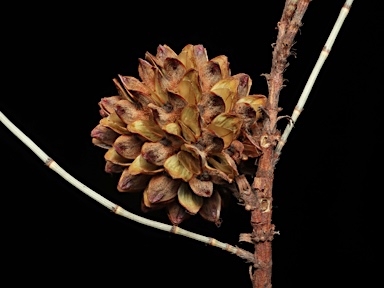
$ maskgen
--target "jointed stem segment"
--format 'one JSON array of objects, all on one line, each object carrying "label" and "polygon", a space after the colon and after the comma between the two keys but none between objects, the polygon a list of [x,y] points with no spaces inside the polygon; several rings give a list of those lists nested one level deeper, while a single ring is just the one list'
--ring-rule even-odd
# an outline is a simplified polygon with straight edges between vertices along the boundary
[{"label": "jointed stem segment", "polygon": [[219,241],[215,239],[194,233],[178,227],[151,220],[132,213],[126,210],[105,198],[76,179],[62,168],[50,157],[44,152],[28,137],[9,120],[1,111],[0,113],[0,121],[12,132],[44,162],[47,166],[49,168],[57,173],[68,182],[93,199],[116,214],[124,217],[144,225],[164,231],[184,236],[224,250],[236,255],[248,262],[253,263],[255,262],[253,254],[240,248]]},{"label": "jointed stem segment", "polygon": [[286,127],[275,150],[276,157],[279,157],[282,149],[285,144],[290,133],[302,111],[309,94],[323,65],[329,54],[332,48],[334,42],[349,12],[353,2],[353,0],[347,0],[341,9],[340,13],[326,42],[312,71],[295,108],[291,117],[292,121]]}]

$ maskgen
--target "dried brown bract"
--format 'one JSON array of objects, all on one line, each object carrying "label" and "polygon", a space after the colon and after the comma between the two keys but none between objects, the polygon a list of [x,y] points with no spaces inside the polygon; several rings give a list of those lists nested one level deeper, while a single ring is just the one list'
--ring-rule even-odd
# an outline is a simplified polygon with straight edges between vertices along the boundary
[{"label": "dried brown bract", "polygon": [[144,59],[139,59],[138,71],[141,80],[128,76],[119,75],[118,79],[113,79],[119,95],[103,98],[99,103],[101,119],[91,133],[93,143],[102,148],[108,149],[105,155],[106,165],[105,170],[110,173],[121,173],[117,189],[122,192],[143,192],[143,210],[165,208],[171,222],[177,226],[191,215],[198,214],[209,221],[219,224],[222,205],[221,196],[226,186],[230,185],[242,172],[240,167],[242,161],[261,156],[257,147],[260,139],[258,127],[263,116],[260,107],[265,105],[266,97],[260,94],[249,95],[252,82],[249,76],[243,73],[231,75],[227,56],[221,55],[209,60],[206,49],[201,45],[188,44],[178,55],[168,45],[159,45],[155,56],[147,52]]}]

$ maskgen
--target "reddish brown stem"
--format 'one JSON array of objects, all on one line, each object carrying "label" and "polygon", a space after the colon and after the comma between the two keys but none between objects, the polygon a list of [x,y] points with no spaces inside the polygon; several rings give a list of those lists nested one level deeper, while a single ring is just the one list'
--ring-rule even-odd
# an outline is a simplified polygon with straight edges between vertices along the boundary
[{"label": "reddish brown stem", "polygon": [[262,154],[259,160],[258,167],[251,189],[250,195],[241,195],[251,213],[252,234],[249,236],[255,247],[255,263],[252,278],[253,288],[272,288],[272,241],[275,233],[275,228],[272,222],[272,191],[275,165],[278,157],[274,152],[275,147],[280,136],[280,132],[276,128],[279,109],[278,105],[280,92],[283,87],[283,73],[287,67],[287,59],[291,53],[291,48],[294,44],[293,40],[301,25],[301,20],[308,6],[310,0],[287,0],[282,15],[281,19],[278,23],[278,34],[276,44],[273,51],[272,65],[270,74],[265,75],[268,85],[269,92],[268,101],[264,110],[266,116],[263,125],[263,130],[260,142],[260,146],[262,150]]}]

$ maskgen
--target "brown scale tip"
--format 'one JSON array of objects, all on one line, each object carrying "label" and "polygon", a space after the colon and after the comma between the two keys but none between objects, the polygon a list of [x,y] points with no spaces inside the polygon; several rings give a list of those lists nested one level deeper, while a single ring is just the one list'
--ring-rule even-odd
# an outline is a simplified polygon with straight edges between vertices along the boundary
[{"label": "brown scale tip", "polygon": [[171,156],[174,152],[174,148],[171,146],[166,146],[161,142],[145,142],[141,149],[141,153],[143,158],[150,163],[158,166],[162,166],[165,162],[167,158]]}]

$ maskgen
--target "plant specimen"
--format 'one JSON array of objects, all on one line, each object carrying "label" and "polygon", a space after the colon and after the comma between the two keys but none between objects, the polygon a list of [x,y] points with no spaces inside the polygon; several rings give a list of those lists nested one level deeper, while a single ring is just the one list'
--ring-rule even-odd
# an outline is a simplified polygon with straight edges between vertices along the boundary
[{"label": "plant specimen", "polygon": [[[47,165],[84,192],[117,214],[156,228],[189,237],[223,249],[239,256],[250,263],[253,287],[267,287],[271,286],[272,252],[271,243],[276,232],[272,220],[272,191],[275,167],[290,130],[300,114],[309,92],[318,72],[328,53],[352,2],[348,0],[342,10],[340,20],[324,49],[315,70],[292,116],[279,115],[280,109],[278,105],[279,95],[284,83],[283,76],[295,37],[301,25],[301,20],[310,1],[288,1],[278,24],[278,36],[274,47],[271,72],[265,75],[268,85],[269,95],[250,94],[252,79],[245,73],[231,74],[227,56],[221,55],[209,59],[204,46],[187,44],[178,55],[168,45],[159,45],[156,55],[148,53],[139,62],[139,80],[135,77],[119,75],[114,81],[117,89],[117,95],[104,98],[99,102],[102,119],[92,132],[93,144],[107,149],[105,155],[107,172],[122,173],[117,187],[120,192],[143,192],[142,209],[147,210],[164,208],[172,225],[162,224],[134,215],[96,193],[69,175],[54,161],[1,115],[1,120],[37,154]],[[184,230],[178,226],[186,219],[197,214],[219,226],[222,203],[227,194],[234,195],[251,215],[252,232],[240,234],[240,241],[253,243],[256,251],[250,252],[219,241]],[[287,119],[289,123],[283,135],[276,127],[279,119]]]}]

